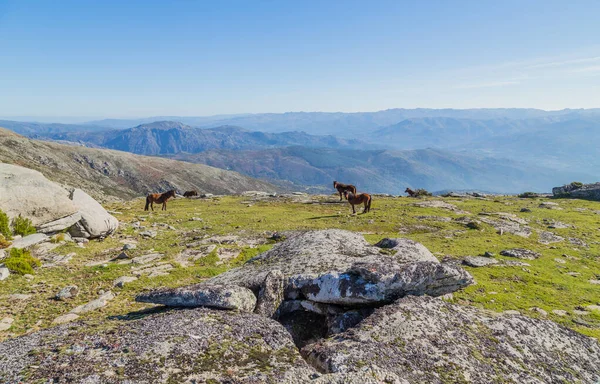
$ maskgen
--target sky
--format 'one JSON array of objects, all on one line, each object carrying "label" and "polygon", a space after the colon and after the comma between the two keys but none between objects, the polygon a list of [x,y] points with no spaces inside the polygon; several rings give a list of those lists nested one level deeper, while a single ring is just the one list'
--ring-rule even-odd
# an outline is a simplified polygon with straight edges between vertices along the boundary
[{"label": "sky", "polygon": [[393,108],[466,108],[521,107],[547,109],[600,107],[600,1],[505,0],[501,1],[400,1],[226,1],[68,1],[0,0],[0,117],[92,118],[162,116],[200,116],[221,114],[302,111],[372,111]]}]

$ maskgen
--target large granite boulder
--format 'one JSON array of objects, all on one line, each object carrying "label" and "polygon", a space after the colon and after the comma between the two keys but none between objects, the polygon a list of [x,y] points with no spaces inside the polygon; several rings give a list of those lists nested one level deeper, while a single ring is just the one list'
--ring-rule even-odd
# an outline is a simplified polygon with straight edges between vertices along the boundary
[{"label": "large granite boulder", "polygon": [[383,244],[387,250],[368,244],[362,235],[344,230],[330,229],[332,230],[312,231],[302,233],[277,245],[270,250],[250,260],[243,266],[229,271],[209,280],[210,283],[240,285],[258,292],[267,275],[272,271],[280,270],[284,277],[285,299],[307,299],[317,302],[344,305],[354,305],[386,303],[408,294],[420,295],[427,294],[436,296],[451,292],[473,283],[472,277],[460,267],[439,263],[423,245],[402,239],[387,239]]},{"label": "large granite boulder", "polygon": [[488,383],[492,382],[513,383],[597,383],[600,379],[600,345],[598,341],[570,330],[550,321],[534,319],[518,315],[502,315],[465,306],[454,305],[436,298],[407,296],[393,304],[379,308],[355,327],[332,338],[322,340],[304,347],[303,354],[312,365],[322,372],[344,373],[349,376],[369,368],[379,382],[422,383]]},{"label": "large granite boulder", "polygon": [[70,196],[75,205],[78,207],[81,218],[70,230],[71,235],[76,237],[95,238],[108,235],[114,232],[118,227],[119,223],[117,219],[111,215],[95,200],[80,189],[74,189]]},{"label": "large granite boulder", "polygon": [[0,163],[0,207],[11,219],[20,215],[30,219],[35,226],[39,226],[74,215],[78,212],[78,208],[69,197],[68,191],[59,185],[46,179],[42,173],[34,170],[10,164]]},{"label": "large granite boulder", "polygon": [[124,321],[108,331],[105,326],[96,329],[81,323],[72,323],[0,342],[0,381],[4,383],[35,382],[118,383],[262,383],[305,383],[318,373],[304,362],[287,331],[276,321],[255,314],[204,309],[175,310],[148,316],[139,320]]},{"label": "large granite boulder", "polygon": [[58,232],[70,228],[71,233],[77,237],[94,238],[109,235],[118,228],[118,220],[107,212],[100,204],[84,192],[78,189],[70,190],[45,178],[40,172],[15,165],[0,163],[0,208],[11,218],[21,216],[30,219],[39,232],[48,234]]}]

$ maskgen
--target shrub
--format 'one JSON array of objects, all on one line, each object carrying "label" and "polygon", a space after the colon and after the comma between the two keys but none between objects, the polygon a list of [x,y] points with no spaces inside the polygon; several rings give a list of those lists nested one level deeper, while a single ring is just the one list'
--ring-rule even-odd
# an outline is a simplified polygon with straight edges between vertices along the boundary
[{"label": "shrub", "polygon": [[413,196],[417,197],[432,196],[432,194],[426,190],[424,189],[418,189],[416,190],[415,191],[415,195]]},{"label": "shrub", "polygon": [[5,235],[0,234],[0,249],[6,248],[11,245],[11,242],[7,240],[4,236]]},{"label": "shrub", "polygon": [[537,193],[533,192],[525,192],[518,195],[519,198],[537,198],[539,195]]},{"label": "shrub", "polygon": [[572,190],[577,189],[579,189],[583,187],[583,183],[582,182],[578,182],[574,181],[575,182],[571,182],[570,185]]},{"label": "shrub", "polygon": [[6,240],[11,240],[12,238],[12,233],[9,224],[9,219],[7,215],[1,210],[0,211],[0,234],[2,234]]},{"label": "shrub", "polygon": [[41,262],[36,258],[32,256],[30,252],[26,250],[13,248],[11,250],[9,255],[4,261],[5,266],[11,271],[18,274],[33,274],[33,268],[41,266]]},{"label": "shrub", "polygon": [[14,218],[12,221],[13,233],[17,235],[25,236],[36,233],[36,228],[32,225],[32,221],[28,218],[23,218],[19,213],[19,216]]},{"label": "shrub", "polygon": [[51,238],[50,241],[52,243],[59,243],[65,240],[65,234],[63,233],[59,233]]}]

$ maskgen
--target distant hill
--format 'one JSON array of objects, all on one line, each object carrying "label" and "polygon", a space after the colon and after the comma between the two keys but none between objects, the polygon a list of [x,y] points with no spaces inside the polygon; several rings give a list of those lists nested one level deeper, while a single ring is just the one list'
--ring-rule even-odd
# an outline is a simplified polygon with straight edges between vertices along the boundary
[{"label": "distant hill", "polygon": [[130,198],[143,195],[149,192],[159,192],[174,188],[180,191],[195,189],[201,192],[220,194],[239,193],[248,190],[272,191],[277,189],[266,182],[257,180],[243,175],[199,164],[193,164],[155,157],[146,157],[118,151],[97,149],[32,140],[0,128],[0,162],[11,163],[38,170],[50,179],[65,184],[81,188],[96,198],[102,200],[114,198]]},{"label": "distant hill", "polygon": [[173,154],[173,158],[237,171],[250,176],[289,186],[289,183],[297,188],[304,188],[313,192],[331,190],[330,185],[333,180],[356,184],[361,191],[396,194],[402,193],[406,187],[417,188],[425,188],[432,191],[448,189],[493,191],[499,193],[516,193],[526,191],[549,192],[554,185],[560,185],[570,179],[592,180],[591,176],[576,172],[559,172],[543,167],[535,167],[515,161],[478,156],[432,149],[400,151],[382,150],[354,150],[314,149],[302,147],[291,147],[254,151],[238,151],[216,150],[195,154]]},{"label": "distant hill", "polygon": [[86,124],[72,124],[50,123],[25,122],[5,120],[0,120],[0,127],[8,129],[19,134],[27,136],[48,135],[69,132],[87,132],[104,131],[110,128],[105,126]]},{"label": "distant hill", "polygon": [[310,135],[303,132],[290,132],[276,133],[252,132],[236,126],[224,126],[208,129],[195,128],[178,122],[166,121],[161,121],[141,125],[128,129],[97,132],[68,132],[44,135],[44,137],[56,140],[88,144],[140,154],[149,155],[156,155],[173,154],[181,152],[194,153],[212,149],[228,149],[235,150],[272,148],[293,145],[300,145],[308,147],[347,148],[357,148],[374,147],[358,140],[342,139],[331,136],[322,136]]}]

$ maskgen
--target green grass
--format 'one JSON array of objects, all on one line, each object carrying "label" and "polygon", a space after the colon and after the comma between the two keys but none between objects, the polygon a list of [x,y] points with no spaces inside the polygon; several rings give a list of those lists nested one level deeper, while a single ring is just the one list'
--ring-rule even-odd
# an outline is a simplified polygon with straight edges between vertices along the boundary
[{"label": "green grass", "polygon": [[[375,196],[371,213],[352,215],[348,203],[306,204],[278,199],[256,202],[246,197],[225,197],[218,199],[179,199],[169,202],[168,211],[143,212],[143,199],[109,205],[109,209],[123,213],[116,217],[124,224],[115,235],[103,241],[91,241],[84,249],[72,244],[62,245],[54,251],[63,254],[75,252],[75,256],[67,266],[37,269],[33,282],[15,274],[0,284],[0,318],[11,315],[15,320],[13,327],[0,338],[22,334],[28,330],[51,326],[52,320],[79,305],[96,298],[100,290],[112,290],[117,296],[107,307],[85,314],[81,318],[107,328],[118,322],[118,317],[149,307],[133,301],[136,293],[161,286],[174,287],[196,283],[236,266],[270,248],[271,244],[261,245],[255,248],[227,245],[241,250],[240,256],[219,266],[216,251],[186,268],[174,263],[173,259],[195,237],[233,234],[242,237],[268,237],[271,232],[289,230],[338,228],[361,232],[369,242],[374,243],[385,237],[406,237],[421,242],[440,259],[479,255],[487,251],[494,253],[498,259],[509,259],[499,255],[501,250],[516,247],[528,248],[543,254],[538,260],[528,261],[529,267],[499,267],[467,268],[473,275],[477,284],[455,293],[452,302],[496,311],[517,310],[528,316],[541,317],[537,312],[529,311],[530,307],[540,307],[548,312],[548,318],[574,330],[600,339],[600,313],[577,315],[573,313],[578,307],[600,303],[600,287],[588,282],[600,276],[600,213],[600,203],[580,200],[557,200],[562,210],[538,209],[541,198],[498,197],[493,199],[427,198],[418,200],[406,198],[382,198]],[[167,276],[150,278],[143,276],[121,289],[112,287],[113,280],[124,275],[131,275],[131,266],[108,262],[107,266],[85,267],[85,263],[104,260],[117,255],[126,236],[138,240],[137,248],[129,252],[131,256],[143,255],[152,250],[165,254],[163,261],[170,261],[176,268]],[[418,219],[417,216],[442,216],[454,218],[466,216],[476,220],[480,212],[507,212],[528,220],[533,230],[547,230],[565,238],[563,242],[546,245],[539,243],[535,231],[529,239],[507,234],[499,235],[492,226],[482,223],[480,229],[470,229],[457,221],[444,222],[431,219]],[[414,207],[414,203],[432,199],[440,199],[456,205],[471,214],[458,214],[442,209]],[[81,293],[71,301],[57,302],[50,298],[61,288],[70,284],[78,285]],[[128,224],[139,220],[147,229],[157,230],[158,234],[155,239],[143,239]],[[10,301],[7,295],[13,293],[32,293],[32,299],[24,302]],[[543,220],[561,221],[575,227],[562,229],[548,229]],[[581,239],[588,244],[589,248],[577,247],[567,241],[570,237]],[[568,315],[563,317],[552,314],[553,309],[567,310]],[[171,224],[176,230],[163,229],[152,224]],[[588,326],[577,325],[573,319],[583,319]],[[565,259],[565,264],[554,262],[556,258]],[[189,221],[193,217],[201,217],[204,221]],[[530,208],[533,212],[519,212],[524,207]],[[578,277],[569,276],[568,272],[581,273]],[[324,199],[332,203],[336,196]]]}]

